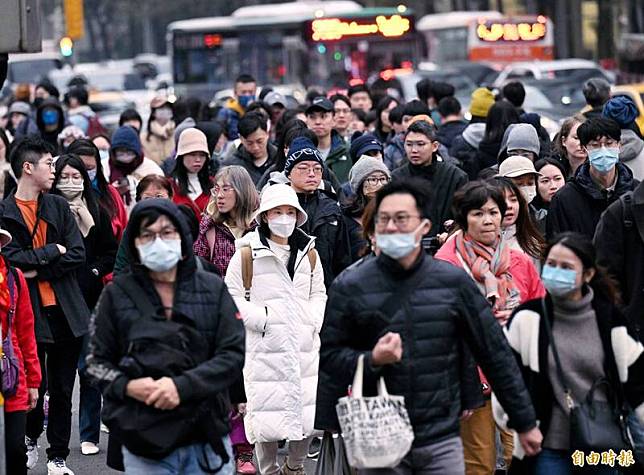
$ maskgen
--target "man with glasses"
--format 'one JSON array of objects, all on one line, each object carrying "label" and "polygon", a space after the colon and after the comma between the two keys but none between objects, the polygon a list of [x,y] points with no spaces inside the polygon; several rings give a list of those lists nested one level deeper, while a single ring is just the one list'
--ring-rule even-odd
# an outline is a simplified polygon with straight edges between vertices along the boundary
[{"label": "man with glasses", "polygon": [[607,207],[625,193],[633,190],[637,184],[630,169],[619,161],[621,130],[619,125],[611,119],[603,118],[592,118],[581,124],[577,131],[581,146],[588,152],[588,160],[579,167],[574,178],[556,193],[551,201],[546,223],[546,234],[549,238],[566,231],[577,231],[592,238],[601,215]]},{"label": "man with glasses", "polygon": [[308,138],[298,137],[291,144],[285,164],[284,172],[298,196],[299,201],[308,216],[307,222],[302,226],[302,230],[308,234],[316,237],[315,246],[324,270],[325,284],[328,288],[336,275],[351,263],[349,241],[341,210],[336,200],[319,188],[322,178],[324,162],[319,152]]},{"label": "man with glasses", "polygon": [[54,181],[54,172],[51,146],[38,137],[31,136],[16,143],[10,157],[12,170],[18,181],[16,191],[0,203],[0,219],[3,227],[13,235],[13,241],[2,251],[12,264],[23,271],[28,283],[35,320],[35,333],[43,378],[39,390],[37,407],[27,415],[26,436],[27,468],[34,468],[38,460],[37,440],[43,431],[44,416],[43,401],[45,392],[49,391],[49,403],[47,465],[49,475],[74,474],[66,465],[71,432],[72,396],[82,338],[88,331],[90,314],[77,281],[77,270],[85,264],[85,249],[76,221],[65,198],[48,193]]},{"label": "man with glasses", "polygon": [[397,467],[361,470],[360,475],[398,475],[415,473],[449,475],[464,475],[463,447],[459,434],[459,418],[474,408],[469,374],[462,349],[468,347],[493,384],[497,397],[509,416],[510,426],[518,432],[520,443],[528,456],[538,453],[542,438],[536,423],[535,413],[509,346],[486,301],[470,277],[460,269],[429,257],[420,246],[421,238],[429,232],[433,224],[426,213],[427,199],[422,182],[411,180],[390,183],[378,191],[375,200],[375,239],[379,253],[375,258],[361,260],[337,278],[330,289],[321,337],[320,368],[315,427],[329,431],[339,431],[335,408],[338,398],[345,395],[353,378],[359,355],[365,357],[365,388],[374,388],[377,377],[384,376],[389,392],[404,397],[415,437],[411,451]]},{"label": "man with glasses", "polygon": [[469,180],[466,173],[457,167],[446,162],[438,155],[439,142],[435,138],[436,128],[425,120],[412,120],[403,139],[408,162],[392,172],[392,181],[414,177],[423,180],[428,186],[430,194],[426,212],[433,224],[432,229],[428,230],[429,238],[445,232],[445,222],[452,219],[452,201],[454,193]]},{"label": "man with glasses", "polygon": [[346,96],[341,94],[335,94],[329,98],[333,105],[333,127],[344,139],[348,139],[348,130],[352,115],[350,99]]}]

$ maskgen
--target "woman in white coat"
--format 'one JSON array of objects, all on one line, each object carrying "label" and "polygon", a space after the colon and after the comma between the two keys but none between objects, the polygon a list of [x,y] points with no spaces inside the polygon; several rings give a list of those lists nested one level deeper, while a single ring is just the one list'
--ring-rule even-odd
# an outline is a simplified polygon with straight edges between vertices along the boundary
[{"label": "woman in white coat", "polygon": [[[248,440],[256,445],[256,454],[261,475],[304,475],[303,464],[313,432],[320,343],[319,334],[323,322],[326,299],[323,271],[314,247],[314,239],[298,229],[308,217],[301,207],[296,194],[289,185],[277,184],[264,189],[255,218],[260,227],[235,242],[237,249],[230,262],[225,281],[240,311],[246,330],[246,359],[244,377],[247,399],[245,423]],[[288,456],[281,469],[277,459],[278,441],[289,440]],[[252,279],[249,291],[244,286],[243,269],[246,260],[253,263],[250,272]]]}]

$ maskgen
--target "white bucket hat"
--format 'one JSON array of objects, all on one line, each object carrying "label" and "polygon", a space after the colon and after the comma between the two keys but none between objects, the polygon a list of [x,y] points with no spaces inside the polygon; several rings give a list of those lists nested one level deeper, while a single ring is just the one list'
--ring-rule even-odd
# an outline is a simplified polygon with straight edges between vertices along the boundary
[{"label": "white bucket hat", "polygon": [[294,207],[298,211],[297,222],[298,227],[305,223],[308,218],[306,213],[299,203],[297,195],[293,189],[289,185],[283,184],[276,184],[270,186],[263,190],[261,197],[259,208],[254,213],[253,217],[259,224],[259,218],[261,214],[279,206],[285,205]]}]

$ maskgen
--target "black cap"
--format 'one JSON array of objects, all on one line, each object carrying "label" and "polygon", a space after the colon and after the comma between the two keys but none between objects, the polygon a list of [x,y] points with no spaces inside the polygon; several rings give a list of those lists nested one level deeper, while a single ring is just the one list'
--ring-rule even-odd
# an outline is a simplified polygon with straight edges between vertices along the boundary
[{"label": "black cap", "polygon": [[324,96],[319,96],[314,98],[310,106],[306,109],[305,114],[307,115],[316,111],[320,110],[324,112],[334,112],[334,105],[329,99]]}]

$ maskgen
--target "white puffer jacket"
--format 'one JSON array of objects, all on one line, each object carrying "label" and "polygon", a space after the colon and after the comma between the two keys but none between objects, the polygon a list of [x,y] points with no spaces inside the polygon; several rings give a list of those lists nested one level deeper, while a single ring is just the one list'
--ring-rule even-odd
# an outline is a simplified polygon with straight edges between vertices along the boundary
[{"label": "white puffer jacket", "polygon": [[[246,360],[243,373],[247,400],[245,423],[246,436],[251,443],[284,440],[301,440],[313,433],[318,375],[320,340],[319,335],[323,322],[326,300],[323,270],[318,256],[313,273],[306,253],[314,246],[314,239],[297,229],[301,243],[295,263],[294,279],[290,278],[286,266],[268,246],[261,241],[257,230],[236,241],[237,250],[230,261],[225,281],[240,311],[246,330]],[[242,278],[242,260],[239,248],[248,245],[252,248],[253,264],[253,276],[249,302],[245,300]]]}]

